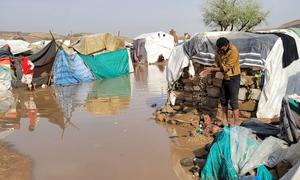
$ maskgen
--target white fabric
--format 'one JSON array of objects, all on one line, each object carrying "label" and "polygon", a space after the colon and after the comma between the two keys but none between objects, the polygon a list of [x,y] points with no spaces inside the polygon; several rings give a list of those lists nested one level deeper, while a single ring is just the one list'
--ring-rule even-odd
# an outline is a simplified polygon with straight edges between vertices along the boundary
[{"label": "white fabric", "polygon": [[[265,69],[266,73],[265,82],[260,99],[258,104],[257,117],[262,118],[272,118],[275,116],[280,114],[281,104],[282,98],[286,95],[296,94],[300,94],[300,59],[296,60],[288,66],[286,68],[282,68],[283,44],[280,38],[275,44],[269,55],[266,60],[266,64]],[[280,32],[286,33],[294,38],[297,45],[298,51],[299,56],[300,54],[300,39],[297,34],[291,31],[287,30],[280,30]]]},{"label": "white fabric", "polygon": [[[149,63],[155,63],[158,59],[158,57],[162,54],[166,60],[167,59],[168,59],[172,50],[173,49],[175,45],[174,41],[174,37],[169,34],[159,31],[159,32],[143,34],[135,38],[134,39],[134,40],[145,39],[145,45],[144,47],[146,51],[146,54],[140,54],[147,59],[144,59]],[[143,51],[139,52],[142,53],[143,53]]]},{"label": "white fabric", "polygon": [[192,63],[189,59],[187,55],[185,54],[183,49],[183,45],[178,45],[180,46],[176,46],[172,51],[168,61],[166,72],[166,77],[169,84],[169,85],[173,84],[176,80],[178,80],[182,73],[183,68],[190,66],[189,67],[189,72],[191,76],[193,76],[195,75],[195,71]]},{"label": "white fabric", "polygon": [[13,55],[18,54],[31,50],[32,48],[29,47],[30,43],[27,42],[22,40],[6,40],[0,39],[0,47],[2,47],[7,44],[10,46],[11,50],[11,51]]},{"label": "white fabric", "polygon": [[134,69],[131,56],[130,49],[127,49],[128,57],[129,70],[129,74],[130,73],[134,72]]},{"label": "white fabric", "polygon": [[33,78],[33,74],[23,74],[21,81],[23,83],[29,85],[27,86],[31,86],[32,80]]}]

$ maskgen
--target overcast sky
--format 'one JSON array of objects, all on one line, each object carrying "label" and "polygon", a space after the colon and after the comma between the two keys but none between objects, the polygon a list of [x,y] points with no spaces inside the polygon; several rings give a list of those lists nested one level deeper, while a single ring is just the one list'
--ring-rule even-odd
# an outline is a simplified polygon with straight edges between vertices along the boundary
[{"label": "overcast sky", "polygon": [[[0,22],[0,31],[44,32],[48,32],[50,28],[54,32],[65,35],[69,33],[86,32],[109,32],[116,34],[120,29],[121,35],[135,37],[143,33],[157,31],[161,30],[167,32],[173,27],[176,31],[180,35],[187,31],[191,34],[209,30],[202,22],[201,15],[201,10],[207,0],[76,0],[8,0],[1,2],[0,16],[3,18]],[[268,24],[260,27],[274,27],[291,20],[300,19],[299,9],[300,5],[300,0],[260,0],[264,10],[271,10],[268,19]]]}]

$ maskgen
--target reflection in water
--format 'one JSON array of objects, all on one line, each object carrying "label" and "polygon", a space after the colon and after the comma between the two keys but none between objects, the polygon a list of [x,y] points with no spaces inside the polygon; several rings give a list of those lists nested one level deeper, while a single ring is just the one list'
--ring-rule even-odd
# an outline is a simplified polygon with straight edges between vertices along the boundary
[{"label": "reflection in water", "polygon": [[130,79],[129,75],[124,75],[126,76],[123,76],[111,79],[107,79],[100,81],[98,81],[94,82],[92,90],[89,92],[86,105],[87,111],[92,113],[97,116],[102,115],[100,116],[107,115],[114,115],[119,114],[121,110],[128,107],[129,105],[130,98],[131,94],[131,88]]},{"label": "reflection in water", "polygon": [[13,129],[18,129],[19,127],[20,122],[17,115],[16,108],[16,100],[12,93],[9,91],[1,91],[0,94],[0,139],[2,139],[6,137],[8,135],[13,132]]},{"label": "reflection in water", "polygon": [[148,72],[148,65],[146,64],[135,64],[134,67],[134,74],[135,80],[136,82],[145,83],[147,82]]},{"label": "reflection in water", "polygon": [[[131,82],[130,75],[117,78],[64,87],[51,87],[30,92],[17,90],[2,104],[0,103],[0,109],[1,127],[22,127],[4,140],[15,146],[17,150],[30,156],[35,163],[34,170],[34,179],[50,180],[55,179],[142,179],[146,180],[159,179],[185,179],[185,172],[179,164],[180,159],[191,155],[189,149],[196,139],[188,137],[173,139],[170,145],[168,134],[162,126],[156,124],[150,119],[154,110],[151,106],[154,102],[158,106],[165,102],[167,90],[165,75],[157,65],[143,65],[136,68],[134,75],[135,80]],[[188,134],[172,127],[166,127],[171,135],[182,136]],[[63,139],[58,138],[54,135],[61,133],[61,130],[64,135]],[[64,131],[68,126],[79,127],[80,131],[68,127],[68,131]],[[29,128],[35,131],[32,133],[27,132]],[[11,123],[1,123],[7,120]]]}]

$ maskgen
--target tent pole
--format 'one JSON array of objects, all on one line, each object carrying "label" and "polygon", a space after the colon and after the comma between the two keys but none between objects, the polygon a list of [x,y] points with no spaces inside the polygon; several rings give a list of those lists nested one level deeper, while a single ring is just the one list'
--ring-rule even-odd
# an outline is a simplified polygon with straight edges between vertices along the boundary
[{"label": "tent pole", "polygon": [[[51,70],[49,78],[47,83],[48,87],[51,83],[51,80],[53,75],[54,65],[55,67],[56,57],[58,52],[64,43],[65,41],[69,36],[68,34],[63,40],[62,42],[56,50],[55,57]],[[53,35],[50,29],[49,31],[52,37],[56,44],[57,44]]]}]

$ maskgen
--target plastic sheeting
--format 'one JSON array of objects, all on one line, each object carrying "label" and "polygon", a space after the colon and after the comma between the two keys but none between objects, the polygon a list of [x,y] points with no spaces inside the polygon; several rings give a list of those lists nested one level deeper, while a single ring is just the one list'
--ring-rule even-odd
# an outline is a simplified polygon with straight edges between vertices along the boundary
[{"label": "plastic sheeting", "polygon": [[11,85],[12,75],[11,77],[12,70],[10,68],[6,67],[0,65],[0,91],[6,91],[10,89],[11,89]]},{"label": "plastic sheeting", "polygon": [[[281,39],[279,39],[275,44],[269,55],[266,60],[265,71],[265,83],[259,100],[257,113],[257,117],[262,118],[272,118],[275,116],[280,114],[281,104],[282,99],[286,95],[296,94],[300,94],[300,61],[298,60],[295,61],[286,68],[282,68],[282,61],[283,51],[284,51]],[[285,33],[291,36],[295,39],[297,45],[298,53],[300,52],[300,39],[297,34],[292,31],[288,30],[280,30],[280,32]]]},{"label": "plastic sheeting", "polygon": [[[215,142],[210,149],[205,165],[201,172],[201,179],[237,179],[242,176],[247,172],[252,169],[257,168],[260,170],[258,174],[261,179],[269,180],[272,176],[267,170],[262,167],[263,163],[267,163],[269,159],[267,158],[267,161],[259,162],[252,162],[250,158],[258,159],[260,158],[256,152],[258,147],[262,147],[264,149],[270,150],[265,154],[269,154],[273,147],[273,143],[268,144],[268,147],[256,139],[251,130],[246,128],[240,127],[233,127],[231,128],[225,127],[223,131],[219,133],[217,137]],[[270,157],[266,155],[266,157]]]},{"label": "plastic sheeting", "polygon": [[16,55],[17,54],[23,53],[28,51],[32,49],[28,46],[31,44],[27,42],[22,40],[6,40],[0,39],[0,47],[5,46],[3,45],[8,44],[11,48],[11,50],[12,54]]},{"label": "plastic sheeting", "polygon": [[90,81],[94,80],[94,76],[78,54],[68,55],[65,51],[61,49],[57,55],[54,67],[54,84],[57,85],[69,85],[81,83]]},{"label": "plastic sheeting", "polygon": [[189,71],[190,75],[194,76],[195,75],[195,71],[193,65],[186,54],[185,53],[183,49],[183,45],[178,45],[180,46],[176,46],[172,51],[168,62],[166,72],[166,76],[167,80],[170,85],[174,83],[174,82],[178,80],[182,73],[183,68],[190,66],[189,67]]},{"label": "plastic sheeting", "polygon": [[86,55],[90,55],[98,52],[106,50],[107,51],[114,51],[125,48],[125,41],[120,38],[109,33],[105,33],[101,34],[97,34],[89,35],[81,37],[79,41],[77,41],[75,45],[71,45],[74,49],[82,54]]},{"label": "plastic sheeting", "polygon": [[165,59],[169,58],[171,52],[175,45],[174,41],[174,37],[169,34],[159,31],[161,32],[158,32],[143,34],[135,38],[134,37],[134,41],[135,53],[134,51],[135,60],[137,60],[140,58],[148,62],[149,63],[155,63],[160,55],[163,55]]},{"label": "plastic sheeting", "polygon": [[188,42],[184,43],[183,47],[185,52],[191,58],[189,59],[194,59],[198,62],[202,64],[211,66],[216,62],[214,62],[216,47],[215,45],[218,38],[225,37],[238,48],[240,55],[240,65],[242,68],[253,67],[259,67],[264,68],[265,61],[273,46],[278,38],[276,35],[268,34],[261,34],[246,32],[207,32],[205,33],[200,33],[191,38]]},{"label": "plastic sheeting", "polygon": [[97,79],[101,79],[117,77],[123,75],[133,72],[133,67],[130,55],[127,49],[123,49],[121,50],[104,53],[98,55],[92,56],[80,55],[80,56],[88,66],[89,67],[96,78]]}]

